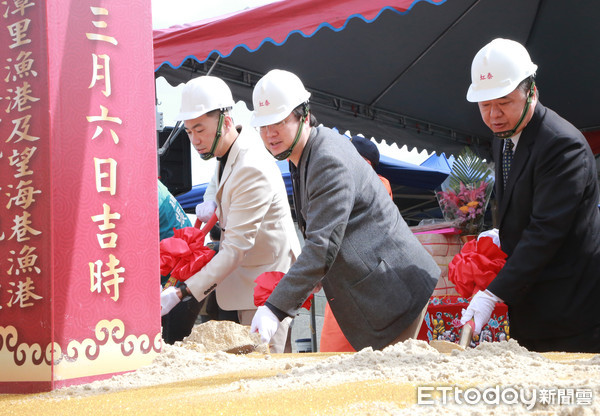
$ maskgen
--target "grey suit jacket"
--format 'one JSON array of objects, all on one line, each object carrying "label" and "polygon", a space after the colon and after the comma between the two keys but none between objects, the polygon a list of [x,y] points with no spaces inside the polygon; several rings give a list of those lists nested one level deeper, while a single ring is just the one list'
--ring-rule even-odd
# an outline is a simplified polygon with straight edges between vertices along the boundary
[{"label": "grey suit jacket", "polygon": [[291,169],[295,178],[294,201],[300,208],[300,224],[305,223],[305,244],[299,258],[272,293],[268,302],[292,317],[314,288],[321,282],[336,319],[345,336],[356,350],[369,346],[379,350],[386,346],[411,324],[427,303],[440,275],[438,266],[409,229],[374,170],[363,160],[348,139],[325,127],[313,128],[300,160],[298,169]]}]

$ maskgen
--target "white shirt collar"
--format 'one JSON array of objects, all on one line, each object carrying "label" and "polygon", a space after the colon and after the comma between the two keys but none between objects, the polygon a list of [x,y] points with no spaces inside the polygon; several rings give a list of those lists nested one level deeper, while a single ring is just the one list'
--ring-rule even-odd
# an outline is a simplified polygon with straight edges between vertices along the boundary
[{"label": "white shirt collar", "polygon": [[516,150],[520,136],[521,136],[522,131],[518,133],[511,137],[510,136],[510,140],[512,140],[514,146],[513,147],[513,152]]}]

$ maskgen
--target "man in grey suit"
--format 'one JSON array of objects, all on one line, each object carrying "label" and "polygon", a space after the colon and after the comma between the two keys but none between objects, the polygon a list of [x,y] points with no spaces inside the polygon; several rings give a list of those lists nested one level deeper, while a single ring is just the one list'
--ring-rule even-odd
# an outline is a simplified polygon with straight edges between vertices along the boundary
[{"label": "man in grey suit", "polygon": [[305,238],[305,244],[299,257],[275,289],[264,306],[260,306],[252,322],[252,331],[258,331],[265,342],[274,333],[280,320],[294,315],[311,293],[322,285],[333,313],[347,339],[357,351],[368,346],[379,349],[417,335],[430,297],[440,274],[438,266],[409,229],[374,170],[364,161],[347,138],[323,126],[316,127],[316,122],[308,107],[309,94],[297,76],[287,71],[272,70],[257,83],[253,93],[254,110],[250,124],[259,128],[264,144],[274,157],[280,160],[289,158],[294,187],[294,202],[298,223]]}]

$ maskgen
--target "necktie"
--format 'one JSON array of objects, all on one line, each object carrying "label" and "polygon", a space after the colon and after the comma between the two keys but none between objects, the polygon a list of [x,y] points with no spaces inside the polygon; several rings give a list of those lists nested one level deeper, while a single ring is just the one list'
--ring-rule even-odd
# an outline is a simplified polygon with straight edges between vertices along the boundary
[{"label": "necktie", "polygon": [[502,168],[504,184],[505,189],[507,183],[513,157],[513,150],[514,144],[510,138],[504,140],[504,149],[502,161]]}]

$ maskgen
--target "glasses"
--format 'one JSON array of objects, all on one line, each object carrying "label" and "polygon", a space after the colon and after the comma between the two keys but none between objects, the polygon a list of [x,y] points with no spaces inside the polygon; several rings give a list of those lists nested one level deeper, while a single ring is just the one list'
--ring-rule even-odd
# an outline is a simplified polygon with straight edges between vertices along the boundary
[{"label": "glasses", "polygon": [[264,126],[259,126],[259,130],[261,134],[266,134],[271,130],[276,130],[276,131],[281,129],[285,126],[291,115],[287,117],[283,120],[279,122]]}]

